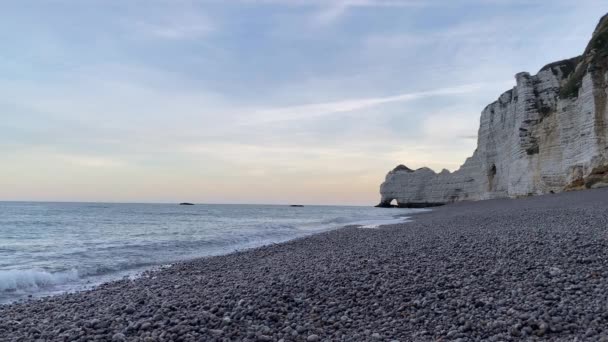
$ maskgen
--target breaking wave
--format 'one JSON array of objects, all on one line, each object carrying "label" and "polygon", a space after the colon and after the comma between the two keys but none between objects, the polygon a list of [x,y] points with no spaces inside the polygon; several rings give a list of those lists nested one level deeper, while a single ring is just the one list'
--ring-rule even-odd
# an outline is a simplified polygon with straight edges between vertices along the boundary
[{"label": "breaking wave", "polygon": [[79,276],[77,270],[71,270],[63,272],[52,273],[38,270],[0,270],[0,291],[5,292],[10,292],[22,290],[38,290],[36,289],[59,285],[78,280]]}]

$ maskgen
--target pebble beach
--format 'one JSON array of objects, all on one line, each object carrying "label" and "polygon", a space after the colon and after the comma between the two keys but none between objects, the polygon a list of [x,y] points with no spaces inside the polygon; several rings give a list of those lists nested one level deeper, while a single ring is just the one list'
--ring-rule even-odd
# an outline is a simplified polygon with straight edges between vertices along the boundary
[{"label": "pebble beach", "polygon": [[456,203],[411,216],[411,222],[372,229],[348,227],[282,243],[219,256],[202,258],[147,273],[140,277],[107,283],[89,291],[61,295],[0,306],[0,341],[513,341],[522,340],[583,341],[608,341],[608,188],[524,198]]}]

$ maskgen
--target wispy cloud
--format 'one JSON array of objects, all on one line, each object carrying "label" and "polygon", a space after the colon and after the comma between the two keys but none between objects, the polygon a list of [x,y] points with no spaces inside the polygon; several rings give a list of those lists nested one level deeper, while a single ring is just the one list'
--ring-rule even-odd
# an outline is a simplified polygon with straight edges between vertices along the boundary
[{"label": "wispy cloud", "polygon": [[418,7],[427,6],[432,3],[428,0],[425,1],[421,0],[241,0],[246,3],[267,4],[288,6],[311,7],[316,8],[317,12],[313,17],[313,21],[317,24],[328,24],[333,22],[341,17],[351,9],[362,8],[410,7]]},{"label": "wispy cloud", "polygon": [[317,24],[328,24],[333,22],[340,18],[348,11],[352,9],[367,7],[368,8],[374,7],[378,8],[393,7],[419,7],[428,5],[428,2],[412,0],[390,1],[392,0],[334,0],[332,1],[327,1],[320,3],[322,9],[315,15],[314,20]]},{"label": "wispy cloud", "polygon": [[374,6],[379,7],[396,7],[413,6],[417,5],[420,6],[429,3],[428,1],[418,0],[241,0],[245,3],[260,4],[272,4],[296,6],[334,6],[357,7],[370,7]]},{"label": "wispy cloud", "polygon": [[202,38],[215,31],[217,24],[213,23],[211,19],[201,14],[170,14],[152,19],[138,20],[135,24],[137,33],[147,37],[171,40],[190,40]]},{"label": "wispy cloud", "polygon": [[91,156],[87,155],[65,154],[58,154],[54,156],[60,160],[65,162],[79,166],[94,168],[106,168],[126,166],[125,162],[116,158],[105,157]]},{"label": "wispy cloud", "polygon": [[203,24],[183,24],[172,24],[158,25],[144,24],[142,25],[148,33],[159,38],[172,39],[193,39],[200,38],[212,31],[210,26]]},{"label": "wispy cloud", "polygon": [[439,113],[431,113],[426,117],[422,123],[421,128],[425,138],[430,142],[438,143],[438,142],[447,144],[452,143],[459,139],[463,139],[463,137],[472,138],[470,137],[476,138],[476,134],[479,124],[479,117],[477,114],[453,112],[443,112]]},{"label": "wispy cloud", "polygon": [[263,123],[306,119],[313,118],[339,113],[355,111],[384,104],[396,102],[406,102],[436,96],[444,96],[471,93],[476,91],[487,85],[483,83],[473,83],[452,87],[440,88],[427,91],[405,93],[391,96],[351,99],[323,103],[309,104],[277,108],[258,110],[254,110],[251,114],[247,116],[248,120],[244,123]]}]

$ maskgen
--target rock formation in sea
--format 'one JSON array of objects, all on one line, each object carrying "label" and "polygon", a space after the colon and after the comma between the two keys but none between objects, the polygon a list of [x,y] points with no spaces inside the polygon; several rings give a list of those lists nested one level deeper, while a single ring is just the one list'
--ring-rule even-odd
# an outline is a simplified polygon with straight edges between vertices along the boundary
[{"label": "rock formation in sea", "polygon": [[506,197],[518,197],[548,193],[608,186],[608,118],[607,114],[608,82],[608,13],[600,20],[584,53],[580,56],[546,65],[535,76],[525,72],[516,74],[516,86],[502,95],[482,111],[478,136],[477,148],[459,169],[451,173],[445,169],[439,173],[425,167],[416,170],[400,165],[388,173],[384,183],[380,186],[381,199],[379,206],[390,206],[394,199],[400,207],[416,207],[436,205],[463,200],[479,200]]}]

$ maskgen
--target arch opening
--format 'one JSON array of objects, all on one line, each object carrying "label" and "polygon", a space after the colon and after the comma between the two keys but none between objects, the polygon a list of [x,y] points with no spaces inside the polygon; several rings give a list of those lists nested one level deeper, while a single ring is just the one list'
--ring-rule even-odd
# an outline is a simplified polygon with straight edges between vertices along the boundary
[{"label": "arch opening", "polygon": [[491,191],[495,191],[495,177],[497,173],[497,170],[495,164],[492,164],[488,172],[488,191],[493,192]]}]

